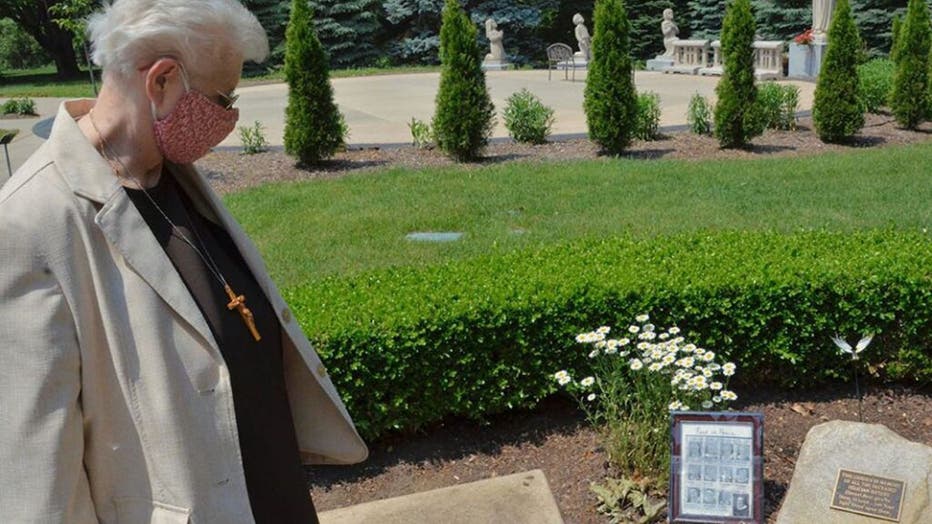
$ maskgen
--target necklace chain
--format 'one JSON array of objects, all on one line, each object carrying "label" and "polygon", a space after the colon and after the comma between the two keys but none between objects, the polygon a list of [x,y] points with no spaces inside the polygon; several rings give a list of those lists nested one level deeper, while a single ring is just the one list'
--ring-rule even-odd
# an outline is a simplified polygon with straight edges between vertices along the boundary
[{"label": "necklace chain", "polygon": [[[200,236],[194,223],[184,206],[180,206],[198,242],[204,249],[203,251],[196,246],[165,213],[148,191],[136,178],[131,175],[128,169],[109,145],[94,121],[92,108],[88,113],[89,120],[101,142],[104,155],[111,165],[118,177],[128,179],[139,188],[148,200],[170,226],[172,234],[188,245],[201,259],[219,283],[226,288],[228,284],[207,249],[205,244]],[[123,171],[123,175],[113,166],[114,162],[118,163]]]}]

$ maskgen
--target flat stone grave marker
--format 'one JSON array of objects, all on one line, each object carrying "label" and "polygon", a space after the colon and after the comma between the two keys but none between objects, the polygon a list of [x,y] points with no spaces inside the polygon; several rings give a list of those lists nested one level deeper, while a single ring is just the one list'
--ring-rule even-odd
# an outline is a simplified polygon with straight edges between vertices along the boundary
[{"label": "flat stone grave marker", "polygon": [[406,235],[406,239],[414,241],[433,242],[453,242],[459,240],[464,234],[460,232],[413,232]]},{"label": "flat stone grave marker", "polygon": [[804,441],[788,491],[777,518],[777,524],[878,524],[892,522],[907,524],[932,524],[932,448],[903,438],[882,425],[842,421],[833,421],[813,427]]}]

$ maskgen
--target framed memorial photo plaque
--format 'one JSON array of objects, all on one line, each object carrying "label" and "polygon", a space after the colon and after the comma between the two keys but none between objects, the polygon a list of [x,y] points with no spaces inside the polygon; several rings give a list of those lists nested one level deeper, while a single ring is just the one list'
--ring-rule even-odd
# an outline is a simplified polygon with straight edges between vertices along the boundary
[{"label": "framed memorial photo plaque", "polygon": [[668,505],[670,523],[761,523],[763,494],[762,456],[763,452],[763,415],[758,413],[724,412],[671,412],[671,457],[670,490]]}]

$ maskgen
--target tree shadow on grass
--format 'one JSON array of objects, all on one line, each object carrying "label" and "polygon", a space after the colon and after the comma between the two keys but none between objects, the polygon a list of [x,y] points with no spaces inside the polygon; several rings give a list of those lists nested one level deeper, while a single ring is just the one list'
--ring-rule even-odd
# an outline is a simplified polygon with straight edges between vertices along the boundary
[{"label": "tree shadow on grass", "polygon": [[479,159],[474,163],[481,165],[494,165],[522,159],[530,157],[531,155],[519,153],[508,153],[506,154],[499,154],[484,156]]},{"label": "tree shadow on grass", "polygon": [[623,158],[637,160],[649,160],[660,159],[668,155],[675,153],[677,149],[671,148],[647,148],[649,149],[633,150],[625,152],[620,158]]},{"label": "tree shadow on grass", "polygon": [[342,158],[324,160],[313,164],[304,165],[300,164],[296,164],[296,168],[301,171],[309,173],[323,173],[328,174],[338,172],[349,172],[380,167],[388,164],[387,160],[378,159],[366,160],[354,160]]},{"label": "tree shadow on grass", "polygon": [[312,485],[326,488],[346,482],[353,482],[377,476],[398,464],[438,463],[463,459],[474,454],[497,455],[504,447],[526,445],[541,445],[549,437],[555,435],[573,435],[581,426],[586,425],[585,416],[572,401],[564,397],[553,396],[543,400],[535,410],[518,411],[488,417],[486,424],[461,418],[448,418],[417,433],[396,433],[384,436],[370,444],[370,457],[363,463],[350,466],[315,466],[309,469],[309,481]]}]

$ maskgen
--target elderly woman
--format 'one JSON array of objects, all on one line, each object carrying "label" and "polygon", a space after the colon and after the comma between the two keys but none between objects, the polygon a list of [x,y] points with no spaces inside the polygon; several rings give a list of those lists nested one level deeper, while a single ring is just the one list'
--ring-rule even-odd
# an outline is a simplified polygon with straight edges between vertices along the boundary
[{"label": "elderly woman", "polygon": [[235,0],[118,0],[88,21],[94,61],[104,69],[104,83],[98,100],[62,103],[49,139],[0,191],[0,516],[0,522],[131,523],[316,523],[301,463],[358,463],[368,453],[319,359],[271,282],[258,252],[192,164],[233,130],[238,115],[233,94],[244,60],[262,61],[268,50],[265,34],[253,15]]}]

